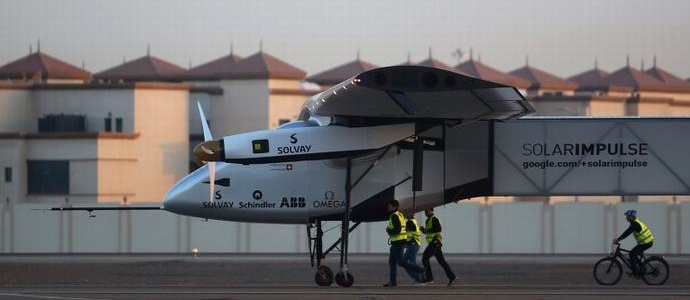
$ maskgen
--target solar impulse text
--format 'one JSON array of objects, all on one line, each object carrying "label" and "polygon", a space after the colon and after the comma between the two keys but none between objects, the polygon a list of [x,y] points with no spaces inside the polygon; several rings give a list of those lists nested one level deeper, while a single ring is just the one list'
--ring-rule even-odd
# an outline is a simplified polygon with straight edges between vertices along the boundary
[{"label": "solar impulse text", "polygon": [[544,143],[523,143],[521,155],[527,159],[522,162],[522,169],[573,168],[640,168],[647,167],[649,163],[645,159],[649,154],[649,145],[646,143],[558,143],[554,144]]}]

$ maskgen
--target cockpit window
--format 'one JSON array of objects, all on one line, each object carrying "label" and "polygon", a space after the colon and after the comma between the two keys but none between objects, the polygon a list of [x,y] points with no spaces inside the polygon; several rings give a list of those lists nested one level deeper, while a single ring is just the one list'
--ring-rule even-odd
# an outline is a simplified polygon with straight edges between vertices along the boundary
[{"label": "cockpit window", "polygon": [[277,127],[276,129],[284,129],[297,128],[308,127],[312,127],[321,126],[314,120],[309,120],[305,121],[295,121],[287,123],[284,124]]},{"label": "cockpit window", "polygon": [[305,105],[300,112],[299,117],[298,115],[298,120],[301,121],[308,121],[310,117],[310,113],[308,107]]}]

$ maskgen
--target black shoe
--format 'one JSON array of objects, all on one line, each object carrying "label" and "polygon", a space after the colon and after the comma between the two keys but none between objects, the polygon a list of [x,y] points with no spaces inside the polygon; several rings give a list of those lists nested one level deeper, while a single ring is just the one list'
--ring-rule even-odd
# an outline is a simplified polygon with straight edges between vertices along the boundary
[{"label": "black shoe", "polygon": [[455,275],[452,279],[449,279],[449,282],[447,286],[450,287],[457,283],[458,279]]},{"label": "black shoe", "polygon": [[395,283],[390,283],[390,282],[383,285],[385,287],[395,287],[398,285]]}]

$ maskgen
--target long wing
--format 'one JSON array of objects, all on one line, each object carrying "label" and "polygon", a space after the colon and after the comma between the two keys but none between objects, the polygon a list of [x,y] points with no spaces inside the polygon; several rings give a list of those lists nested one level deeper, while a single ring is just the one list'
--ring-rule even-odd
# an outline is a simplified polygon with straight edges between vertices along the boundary
[{"label": "long wing", "polygon": [[392,122],[437,119],[464,122],[479,120],[501,120],[514,119],[534,112],[533,106],[513,87],[462,75],[444,70],[419,66],[395,66],[375,69],[357,75],[309,99],[303,107],[302,114],[338,117],[347,120],[353,120],[365,118],[372,118],[384,123],[388,120]]}]

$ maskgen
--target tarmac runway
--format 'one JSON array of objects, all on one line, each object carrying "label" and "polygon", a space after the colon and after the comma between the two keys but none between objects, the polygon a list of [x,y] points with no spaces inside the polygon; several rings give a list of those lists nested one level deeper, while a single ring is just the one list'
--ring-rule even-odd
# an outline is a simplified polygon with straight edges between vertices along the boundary
[{"label": "tarmac runway", "polygon": [[[446,287],[447,280],[441,268],[432,259],[435,281],[433,286],[414,286],[401,268],[398,272],[398,288],[385,288],[380,285],[388,281],[387,255],[351,255],[349,267],[355,278],[355,285],[349,289],[334,285],[330,287],[319,287],[314,284],[314,273],[305,254],[202,254],[198,256],[175,254],[96,255],[92,254],[74,255],[0,255],[0,299],[198,299],[211,300],[234,299],[397,299],[559,299],[690,299],[690,256],[666,256],[671,268],[671,276],[664,286],[647,286],[644,282],[624,276],[616,286],[599,286],[592,277],[592,266],[602,255],[447,255],[447,259],[461,280],[455,287]],[[329,257],[327,264],[335,270],[339,259],[337,255]]]}]

